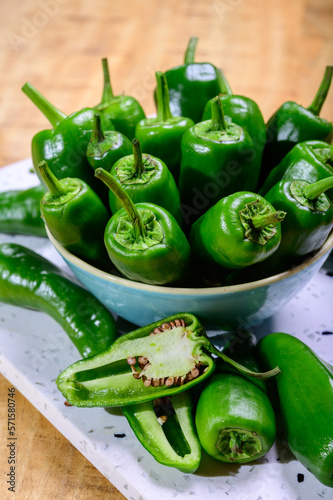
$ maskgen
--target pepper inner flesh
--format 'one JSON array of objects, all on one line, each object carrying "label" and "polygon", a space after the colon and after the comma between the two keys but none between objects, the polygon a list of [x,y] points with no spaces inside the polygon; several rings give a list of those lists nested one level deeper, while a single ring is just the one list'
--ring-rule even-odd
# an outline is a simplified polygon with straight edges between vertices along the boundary
[{"label": "pepper inner flesh", "polygon": [[164,434],[172,449],[182,458],[186,455],[191,453],[191,449],[181,427],[176,413],[173,407],[171,399],[167,397],[155,399],[154,402],[154,408],[156,416],[162,428]]},{"label": "pepper inner flesh", "polygon": [[261,452],[262,448],[262,444],[260,439],[256,433],[243,429],[226,428],[221,430],[216,445],[217,449],[226,457],[231,461],[236,461],[240,459],[247,459]]}]

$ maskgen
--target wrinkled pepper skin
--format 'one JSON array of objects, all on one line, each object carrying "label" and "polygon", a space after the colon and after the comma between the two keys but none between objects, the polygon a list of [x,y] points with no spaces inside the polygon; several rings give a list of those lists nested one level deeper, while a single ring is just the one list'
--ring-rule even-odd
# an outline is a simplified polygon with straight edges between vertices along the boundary
[{"label": "wrinkled pepper skin", "polygon": [[194,61],[196,44],[198,40],[196,37],[191,37],[185,56],[184,64],[168,70],[165,73],[169,89],[170,101],[170,108],[173,116],[181,116],[190,118],[196,123],[200,121],[205,106],[208,100],[216,96],[220,93],[231,93],[230,87],[221,70],[218,70],[213,64],[206,62],[199,63]]},{"label": "wrinkled pepper skin", "polygon": [[288,101],[282,104],[280,108],[274,113],[267,123],[267,140],[263,156],[260,180],[261,187],[269,173],[297,143],[304,142],[310,140],[317,140],[327,142],[331,142],[333,131],[333,127],[332,123],[319,116],[330,86],[333,72],[333,66],[327,66],[323,79],[314,100],[310,106],[306,108],[292,101]]},{"label": "wrinkled pepper skin", "polygon": [[[194,315],[186,313],[180,313],[168,317],[119,337],[111,346],[103,352],[87,360],[81,360],[71,365],[59,375],[57,381],[58,389],[72,405],[81,407],[110,406],[125,406],[141,403],[165,396],[172,396],[188,389],[212,374],[214,367],[214,363],[211,357],[202,351],[202,347],[211,343],[204,334],[203,327]],[[198,375],[191,380],[187,374],[198,366]],[[140,362],[144,362],[141,358],[149,359],[145,370]]]},{"label": "wrinkled pepper skin", "polygon": [[41,217],[40,208],[40,202],[45,192],[45,186],[39,185],[25,190],[11,190],[0,193],[0,232],[11,234],[21,234],[42,237],[46,237],[45,225]]},{"label": "wrinkled pepper skin", "polygon": [[221,100],[217,97],[212,100],[212,120],[201,122],[186,131],[181,142],[181,166],[179,182],[179,188],[181,199],[183,216],[186,224],[190,225],[218,201],[224,197],[239,190],[241,185],[242,191],[255,191],[260,171],[260,162],[252,140],[248,133],[237,125],[225,120]]},{"label": "wrinkled pepper skin", "polygon": [[[201,446],[195,431],[192,413],[193,411],[193,404],[191,394],[189,390],[176,394],[170,398],[160,398],[159,400],[150,401],[136,405],[127,406],[122,408],[123,413],[136,436],[147,451],[154,457],[156,461],[166,466],[176,468],[185,473],[192,473],[196,471],[200,465],[201,455]],[[170,403],[166,402],[169,399]]]},{"label": "wrinkled pepper skin", "polygon": [[23,246],[12,243],[5,243],[0,245],[0,301],[9,304],[21,307],[34,309],[46,313],[56,321],[63,329],[80,353],[85,358],[95,354],[111,345],[118,335],[116,324],[112,315],[91,293],[77,285],[62,275],[61,271],[50,262],[33,251]]},{"label": "wrinkled pepper skin", "polygon": [[[261,111],[257,103],[251,99],[247,97],[239,95],[226,94],[218,96],[222,103],[225,119],[238,125],[247,131],[251,138],[255,146],[260,164],[266,140],[266,125]],[[212,115],[211,106],[211,100],[207,102],[204,110],[201,121],[205,121],[211,119]]]},{"label": "wrinkled pepper skin", "polygon": [[333,488],[333,429],[332,425],[333,405],[333,367],[321,361],[309,347],[297,338],[285,333],[272,333],[260,340],[257,346],[257,353],[260,366],[267,368],[278,363],[281,371],[272,382],[277,389],[279,406],[287,441],[292,452],[295,456],[320,482],[329,487]]},{"label": "wrinkled pepper skin", "polygon": [[[316,182],[322,179],[333,175],[333,168],[329,163],[332,146],[322,141],[307,141],[295,145],[292,149],[270,173],[260,191],[261,196],[265,196],[272,187],[282,180],[300,179],[312,183]],[[329,190],[326,194],[333,200],[333,190]]]},{"label": "wrinkled pepper skin", "polygon": [[114,95],[111,85],[107,59],[103,57],[102,62],[104,81],[102,100],[94,109],[100,113],[103,127],[106,130],[110,130],[110,123],[114,126],[115,130],[123,134],[130,140],[134,139],[136,123],[145,118],[145,114],[139,102],[133,96],[118,95]]}]

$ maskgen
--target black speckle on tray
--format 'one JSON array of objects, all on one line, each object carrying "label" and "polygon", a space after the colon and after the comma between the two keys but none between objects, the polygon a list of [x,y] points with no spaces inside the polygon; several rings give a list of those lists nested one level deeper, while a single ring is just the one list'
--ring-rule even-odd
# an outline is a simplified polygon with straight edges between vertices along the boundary
[{"label": "black speckle on tray", "polygon": [[333,335],[333,331],[324,331],[320,334],[325,335]]},{"label": "black speckle on tray", "polygon": [[114,437],[118,438],[122,438],[126,437],[126,434],[125,433],[121,433],[117,434],[115,432]]},{"label": "black speckle on tray", "polygon": [[332,277],[333,277],[333,271],[328,271],[326,274],[327,276]]},{"label": "black speckle on tray", "polygon": [[304,481],[304,474],[300,473],[297,474],[297,479],[298,483],[300,483]]}]

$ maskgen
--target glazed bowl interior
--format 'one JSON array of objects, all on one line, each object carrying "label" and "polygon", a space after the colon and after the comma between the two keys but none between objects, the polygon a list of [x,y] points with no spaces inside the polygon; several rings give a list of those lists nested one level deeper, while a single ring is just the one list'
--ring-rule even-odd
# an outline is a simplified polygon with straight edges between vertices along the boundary
[{"label": "glazed bowl interior", "polygon": [[333,232],[319,251],[299,265],[288,271],[253,282],[229,286],[198,288],[180,288],[169,286],[157,286],[136,282],[107,273],[94,267],[72,254],[56,241],[47,229],[49,239],[81,284],[85,287],[115,314],[136,325],[143,326],[178,312],[190,312],[198,316],[205,326],[213,330],[234,331],[240,327],[245,328],[257,325],[277,312],[285,305],[307,284],[320,268],[328,257],[333,247]]}]

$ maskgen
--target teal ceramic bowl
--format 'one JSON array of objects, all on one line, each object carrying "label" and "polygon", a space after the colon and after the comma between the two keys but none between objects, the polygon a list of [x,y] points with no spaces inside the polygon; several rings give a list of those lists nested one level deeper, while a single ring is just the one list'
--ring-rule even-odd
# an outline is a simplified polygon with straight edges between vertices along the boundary
[{"label": "teal ceramic bowl", "polygon": [[178,312],[190,312],[198,316],[207,328],[228,331],[233,331],[240,326],[245,328],[256,325],[268,318],[278,311],[293,298],[311,279],[324,263],[333,247],[333,232],[320,250],[315,255],[291,270],[271,277],[250,283],[221,287],[197,288],[181,288],[161,286],[153,286],[132,281],[106,273],[86,263],[66,250],[48,233],[49,239],[60,254],[79,281],[108,308],[114,313],[136,325],[143,326]]}]

